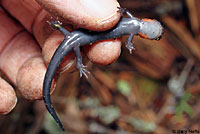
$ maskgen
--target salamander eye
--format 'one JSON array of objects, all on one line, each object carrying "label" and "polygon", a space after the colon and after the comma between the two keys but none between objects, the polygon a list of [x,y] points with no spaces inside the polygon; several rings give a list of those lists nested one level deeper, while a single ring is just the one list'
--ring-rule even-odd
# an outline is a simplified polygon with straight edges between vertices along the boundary
[{"label": "salamander eye", "polygon": [[159,37],[155,39],[155,40],[159,41],[162,37],[162,36]]},{"label": "salamander eye", "polygon": [[142,21],[140,25],[140,30],[139,34],[141,37],[150,39],[155,40],[160,40],[163,32],[163,28],[161,24],[156,20],[146,19],[142,19]]}]

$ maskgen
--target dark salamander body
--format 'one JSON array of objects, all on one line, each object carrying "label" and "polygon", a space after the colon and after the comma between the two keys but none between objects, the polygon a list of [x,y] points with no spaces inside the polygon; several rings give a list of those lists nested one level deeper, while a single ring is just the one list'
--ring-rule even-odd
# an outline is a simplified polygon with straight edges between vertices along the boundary
[{"label": "dark salamander body", "polygon": [[124,35],[130,35],[127,41],[126,46],[129,50],[130,54],[134,48],[132,42],[131,42],[135,34],[136,35],[140,35],[141,37],[150,39],[155,40],[159,40],[163,32],[163,29],[159,21],[147,19],[142,19],[142,20],[132,16],[128,11],[121,8],[120,7],[120,11],[126,12],[126,14],[130,17],[128,18],[124,18],[122,17],[121,19],[115,27],[107,31],[103,32],[92,32],[88,30],[82,29],[77,30],[71,33],[62,27],[59,21],[51,21],[50,24],[53,28],[58,30],[64,34],[65,36],[64,40],[62,42],[57,49],[52,58],[47,69],[43,85],[43,96],[45,104],[49,112],[53,117],[59,125],[62,130],[65,131],[63,126],[56,113],[51,103],[50,94],[50,90],[52,81],[58,67],[63,59],[69,52],[74,51],[77,59],[77,61],[76,65],[80,72],[80,76],[84,75],[87,77],[86,73],[90,73],[86,70],[86,65],[85,67],[82,63],[82,58],[80,52],[80,47],[89,44],[94,43],[100,40],[112,39],[115,38],[120,37]]}]

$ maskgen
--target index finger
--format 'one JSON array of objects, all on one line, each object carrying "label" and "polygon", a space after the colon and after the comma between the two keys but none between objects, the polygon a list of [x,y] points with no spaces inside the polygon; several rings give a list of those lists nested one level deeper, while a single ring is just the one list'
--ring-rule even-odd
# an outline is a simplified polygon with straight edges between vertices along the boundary
[{"label": "index finger", "polygon": [[119,20],[120,18],[120,14],[116,11],[118,11],[117,7],[119,7],[119,3],[115,0],[36,0],[41,6],[56,16],[58,16],[65,21],[74,25],[84,28],[96,31],[104,31],[109,29],[113,27]]}]

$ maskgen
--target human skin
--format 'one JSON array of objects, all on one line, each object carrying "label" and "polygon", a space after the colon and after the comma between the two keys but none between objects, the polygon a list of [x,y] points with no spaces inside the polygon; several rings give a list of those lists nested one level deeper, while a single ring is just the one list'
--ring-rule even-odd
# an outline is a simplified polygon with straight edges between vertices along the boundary
[{"label": "human skin", "polygon": [[[63,1],[55,0],[54,1],[48,0],[36,0],[43,6],[41,7],[35,0],[1,0],[0,3],[5,11],[0,9],[0,70],[21,93],[26,99],[33,100],[42,99],[42,89],[43,81],[47,66],[55,50],[64,37],[63,35],[56,31],[53,31],[45,21],[50,20],[50,16],[59,16],[63,22],[69,22],[75,26],[97,31],[103,31],[112,28],[118,21],[121,15],[117,12],[119,5],[115,0],[82,0],[81,2],[78,0],[61,0]],[[97,64],[105,65],[110,64],[118,58],[121,48],[121,42],[118,40],[110,40],[97,43],[91,46],[84,47],[84,52],[91,61]],[[4,80],[0,78],[0,102],[4,102],[0,104],[0,113],[6,114],[14,108],[17,98],[15,93],[11,86]],[[61,70],[69,71],[75,67],[74,62],[75,64],[74,54],[70,53],[66,57],[61,65]],[[54,88],[52,84],[52,92]],[[9,93],[4,91],[9,90]],[[6,12],[10,14],[9,16]]]}]

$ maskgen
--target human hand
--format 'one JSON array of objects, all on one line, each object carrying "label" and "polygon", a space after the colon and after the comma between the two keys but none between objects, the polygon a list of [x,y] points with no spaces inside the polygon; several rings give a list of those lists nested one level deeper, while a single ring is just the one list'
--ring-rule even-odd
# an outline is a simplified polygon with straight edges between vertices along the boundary
[{"label": "human hand", "polygon": [[[46,70],[45,62],[48,64],[55,50],[64,37],[57,31],[53,31],[46,22],[53,15],[58,16],[64,21],[69,22],[76,27],[83,27],[92,30],[101,31],[109,29],[117,23],[121,15],[117,11],[118,3],[114,0],[92,0],[94,1],[86,0],[81,1],[75,0],[66,0],[62,1],[56,0],[52,1],[48,0],[37,0],[43,7],[51,13],[51,15],[47,12],[33,0],[1,0],[1,6],[12,15],[10,16],[2,10],[0,8],[0,69],[10,81],[17,88],[26,99],[32,100],[41,99],[42,97],[42,89],[44,77]],[[115,61],[119,57],[121,44],[119,40],[110,40],[101,42],[85,47],[85,53],[91,61],[97,64],[106,65]],[[6,114],[14,108],[17,98],[13,88],[4,80],[0,78],[0,113]],[[69,71],[75,67],[74,53],[69,53],[61,65],[61,70]]]}]

